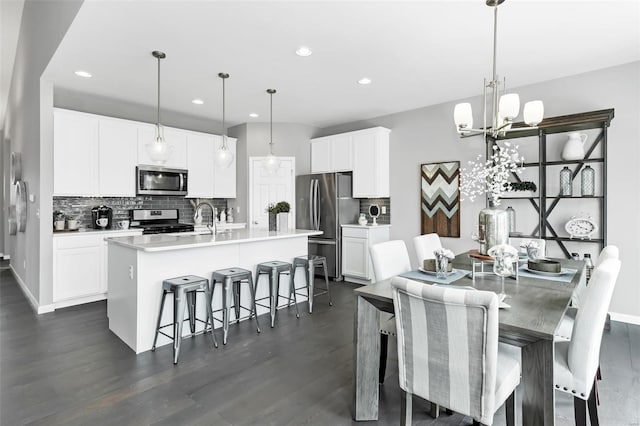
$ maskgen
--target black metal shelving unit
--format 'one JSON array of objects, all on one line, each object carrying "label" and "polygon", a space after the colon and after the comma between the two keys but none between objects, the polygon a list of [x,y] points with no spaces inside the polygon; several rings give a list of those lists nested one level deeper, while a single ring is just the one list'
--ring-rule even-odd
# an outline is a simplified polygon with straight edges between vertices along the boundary
[{"label": "black metal shelving unit", "polygon": [[[525,123],[514,123],[512,129],[519,128],[526,129],[495,138],[487,137],[487,153],[492,152],[492,147],[497,141],[529,137],[538,137],[538,162],[524,162],[523,167],[538,167],[539,196],[531,197],[501,197],[510,200],[519,199],[528,200],[537,213],[539,223],[530,235],[512,235],[523,238],[537,238],[556,242],[564,254],[569,258],[570,254],[565,242],[598,244],[601,250],[607,242],[607,131],[614,116],[614,109],[607,109],[577,114],[546,118],[534,129],[528,129]],[[590,213],[596,213],[600,232],[600,238],[584,239],[572,239],[559,233],[549,222],[550,215],[560,203],[576,199],[594,199],[599,200],[599,211]],[[547,168],[554,166],[572,166],[572,180],[579,176],[581,170],[587,163],[602,163],[602,171],[600,175],[602,186],[602,194],[590,197],[580,196],[564,196],[547,194]],[[584,159],[568,161],[547,160],[547,135],[588,130],[600,129],[599,133],[586,151]],[[601,157],[591,157],[598,146],[601,146]],[[515,181],[521,181],[520,176],[513,174]]]}]

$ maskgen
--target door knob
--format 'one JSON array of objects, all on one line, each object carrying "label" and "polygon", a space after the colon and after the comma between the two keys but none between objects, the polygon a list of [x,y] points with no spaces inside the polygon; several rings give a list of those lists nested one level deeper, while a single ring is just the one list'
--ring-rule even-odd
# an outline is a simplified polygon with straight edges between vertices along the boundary
[{"label": "door knob", "polygon": [[253,222],[255,224],[253,225],[258,225],[259,223],[257,220]]}]

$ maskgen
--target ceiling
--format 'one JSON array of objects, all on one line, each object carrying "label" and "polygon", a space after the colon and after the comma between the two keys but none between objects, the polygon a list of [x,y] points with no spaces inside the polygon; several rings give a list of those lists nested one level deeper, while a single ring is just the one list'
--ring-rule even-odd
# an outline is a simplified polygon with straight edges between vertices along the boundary
[{"label": "ceiling", "polygon": [[[162,108],[188,114],[221,120],[221,82],[216,73],[227,72],[227,121],[238,123],[269,120],[269,99],[265,89],[274,87],[274,121],[300,123],[321,127],[403,111],[482,94],[483,77],[491,78],[493,11],[482,0],[402,1],[125,1],[86,0],[45,73],[59,87],[151,106],[156,104],[156,59],[151,56],[151,50],[163,50],[168,56],[162,63]],[[574,1],[510,0],[499,7],[498,36],[498,74],[505,77],[510,88],[640,60],[640,3],[636,1]],[[301,44],[312,48],[313,55],[301,58],[293,53]],[[74,75],[74,70],[88,70],[94,77],[85,80]],[[368,86],[356,82],[365,75],[374,81]],[[191,104],[193,98],[203,99],[204,105]],[[260,118],[249,118],[251,112],[260,113]]]}]

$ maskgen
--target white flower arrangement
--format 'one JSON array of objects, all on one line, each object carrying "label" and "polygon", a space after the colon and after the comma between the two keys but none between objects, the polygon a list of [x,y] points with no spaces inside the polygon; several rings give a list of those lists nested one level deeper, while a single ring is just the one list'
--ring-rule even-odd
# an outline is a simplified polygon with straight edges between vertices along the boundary
[{"label": "white flower arrangement", "polygon": [[502,258],[518,258],[518,250],[514,247],[510,245],[506,244],[501,244],[492,247],[487,251],[488,255],[492,257],[497,259]]},{"label": "white flower arrangement", "polygon": [[493,145],[493,153],[490,158],[483,162],[481,161],[482,155],[478,156],[476,161],[468,161],[469,169],[463,168],[461,172],[460,193],[473,202],[478,195],[486,194],[492,203],[496,206],[500,204],[500,198],[503,193],[509,189],[509,180],[513,172],[514,174],[522,174],[522,163],[525,158],[520,156],[517,150],[518,146],[513,146],[508,142],[504,142],[504,146]]},{"label": "white flower arrangement", "polygon": [[445,257],[451,260],[455,258],[454,254],[450,249],[440,248],[433,251],[436,258],[441,257]]},{"label": "white flower arrangement", "polygon": [[520,243],[520,247],[523,248],[527,249],[530,248],[535,249],[539,249],[540,247],[537,241],[533,240],[524,240]]}]

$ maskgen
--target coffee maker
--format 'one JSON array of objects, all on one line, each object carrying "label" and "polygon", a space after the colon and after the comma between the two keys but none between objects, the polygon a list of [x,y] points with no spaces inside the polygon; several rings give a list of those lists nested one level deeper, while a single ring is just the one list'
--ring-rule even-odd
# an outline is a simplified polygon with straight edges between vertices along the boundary
[{"label": "coffee maker", "polygon": [[92,222],[93,228],[98,229],[111,229],[113,221],[113,213],[112,208],[102,205],[95,207],[91,209],[92,218]]}]

